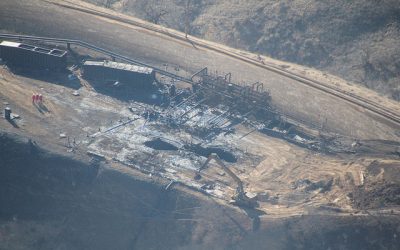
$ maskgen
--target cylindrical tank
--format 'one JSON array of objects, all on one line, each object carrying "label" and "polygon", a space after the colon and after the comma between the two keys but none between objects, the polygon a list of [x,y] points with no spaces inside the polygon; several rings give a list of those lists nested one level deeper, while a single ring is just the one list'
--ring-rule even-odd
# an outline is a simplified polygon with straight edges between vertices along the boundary
[{"label": "cylindrical tank", "polygon": [[4,111],[5,116],[4,114],[5,119],[10,120],[11,120],[11,109],[8,107],[6,107]]}]

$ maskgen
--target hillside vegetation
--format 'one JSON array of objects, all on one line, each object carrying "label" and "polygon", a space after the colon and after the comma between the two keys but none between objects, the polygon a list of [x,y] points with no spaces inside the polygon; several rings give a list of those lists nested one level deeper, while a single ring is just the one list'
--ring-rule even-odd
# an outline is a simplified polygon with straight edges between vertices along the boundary
[{"label": "hillside vegetation", "polygon": [[186,0],[85,0],[120,11],[169,27],[183,31],[187,30],[189,34],[275,58],[316,68],[342,77],[347,80],[364,85],[396,100],[400,100],[400,5],[398,0],[360,0],[354,1],[342,0],[332,1],[310,0],[285,0],[279,1],[267,0]]}]

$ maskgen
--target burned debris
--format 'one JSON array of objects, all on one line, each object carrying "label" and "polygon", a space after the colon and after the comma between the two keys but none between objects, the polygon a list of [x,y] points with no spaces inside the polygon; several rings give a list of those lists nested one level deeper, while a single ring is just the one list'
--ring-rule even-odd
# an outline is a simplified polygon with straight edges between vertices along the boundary
[{"label": "burned debris", "polygon": [[[140,115],[148,121],[155,121],[168,127],[183,130],[204,142],[211,142],[220,135],[227,135],[233,133],[238,125],[243,125],[251,128],[249,134],[257,131],[275,137],[284,139],[294,144],[314,150],[335,151],[337,146],[317,136],[305,133],[289,122],[283,114],[273,108],[270,95],[261,82],[241,85],[231,81],[232,73],[221,75],[211,72],[205,68],[192,75],[185,87],[179,87],[180,77],[164,76],[154,68],[113,61],[91,59],[83,62],[80,69],[75,64],[72,68],[85,78],[95,90],[101,93],[115,97],[124,101],[144,103],[145,108],[140,110]],[[29,69],[45,69],[57,71],[65,69],[67,62],[67,52],[54,48],[48,49],[32,45],[15,42],[3,41],[0,45],[1,59],[11,66]],[[349,146],[345,145],[346,149],[338,151],[346,151]]]},{"label": "burned debris", "polygon": [[[91,59],[69,68],[71,75],[70,80],[78,80],[87,90],[102,93],[123,101],[120,103],[129,107],[126,116],[112,121],[108,128],[95,127],[95,134],[87,128],[92,134],[85,130],[88,147],[92,152],[104,155],[104,159],[111,160],[136,168],[146,173],[181,181],[178,170],[187,171],[197,171],[203,161],[211,156],[218,161],[236,166],[232,173],[227,172],[237,183],[241,183],[234,175],[259,164],[263,160],[239,146],[241,140],[252,133],[257,132],[282,139],[299,146],[318,151],[339,152],[349,152],[351,143],[342,144],[333,137],[322,136],[317,133],[308,133],[273,107],[271,95],[263,83],[241,84],[233,82],[231,73],[220,75],[205,68],[196,73],[189,79],[183,80],[181,76],[176,75],[172,76],[159,69],[112,61]],[[1,50],[2,59],[7,62],[18,61],[31,56],[24,48],[28,48],[39,53],[46,53],[34,46],[3,42],[7,52],[12,46],[25,51],[18,59],[8,59],[8,53]],[[326,184],[327,188],[332,183],[295,183],[297,189],[315,190]],[[241,184],[234,200],[250,204]],[[32,105],[41,106],[44,102],[41,96],[33,94]],[[188,184],[201,188],[202,184],[186,180]],[[207,190],[218,189],[218,184],[207,185]],[[73,151],[76,145],[74,137],[72,148],[67,137],[69,150]],[[75,99],[84,98],[85,93],[82,89],[82,96],[73,93]],[[20,67],[35,68],[31,65],[20,63]],[[64,67],[61,63],[54,63],[57,69]],[[221,185],[229,186],[229,181],[220,181]],[[66,53],[59,53],[60,59],[66,57]],[[47,55],[57,54],[53,48]],[[222,169],[228,169],[232,166],[226,166]]]}]

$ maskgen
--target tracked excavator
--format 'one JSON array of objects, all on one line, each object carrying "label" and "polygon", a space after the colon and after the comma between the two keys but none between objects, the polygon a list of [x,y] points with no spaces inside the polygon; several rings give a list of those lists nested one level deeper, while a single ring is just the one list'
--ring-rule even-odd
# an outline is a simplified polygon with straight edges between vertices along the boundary
[{"label": "tracked excavator", "polygon": [[235,181],[237,185],[235,194],[232,198],[231,204],[235,205],[240,207],[253,208],[258,206],[256,200],[249,198],[244,191],[242,182],[237,175],[232,172],[222,161],[218,156],[217,154],[213,153],[209,155],[209,156],[205,162],[198,170],[195,176],[197,180],[201,178],[200,172],[206,168],[211,160],[215,160],[216,162],[224,171],[226,173]]}]

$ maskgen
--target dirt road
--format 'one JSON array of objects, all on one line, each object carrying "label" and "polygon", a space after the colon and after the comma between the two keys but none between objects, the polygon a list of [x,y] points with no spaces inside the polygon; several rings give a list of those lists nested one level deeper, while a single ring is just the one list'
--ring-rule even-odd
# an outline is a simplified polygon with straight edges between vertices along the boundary
[{"label": "dirt road", "polygon": [[136,27],[118,22],[68,9],[64,9],[49,3],[37,0],[28,1],[17,1],[5,0],[0,3],[0,12],[1,30],[12,31],[27,34],[78,39],[83,40],[154,65],[160,66],[165,63],[172,65],[178,65],[190,71],[195,71],[206,66],[211,70],[227,73],[232,72],[234,81],[249,83],[259,81],[263,82],[270,91],[273,99],[273,104],[284,112],[315,125],[326,123],[326,128],[333,132],[366,139],[385,139],[398,140],[399,136],[396,132],[399,128],[392,124],[373,115],[367,111],[354,106],[339,99],[325,94],[290,79],[218,53],[195,47],[190,44],[180,41]]}]

